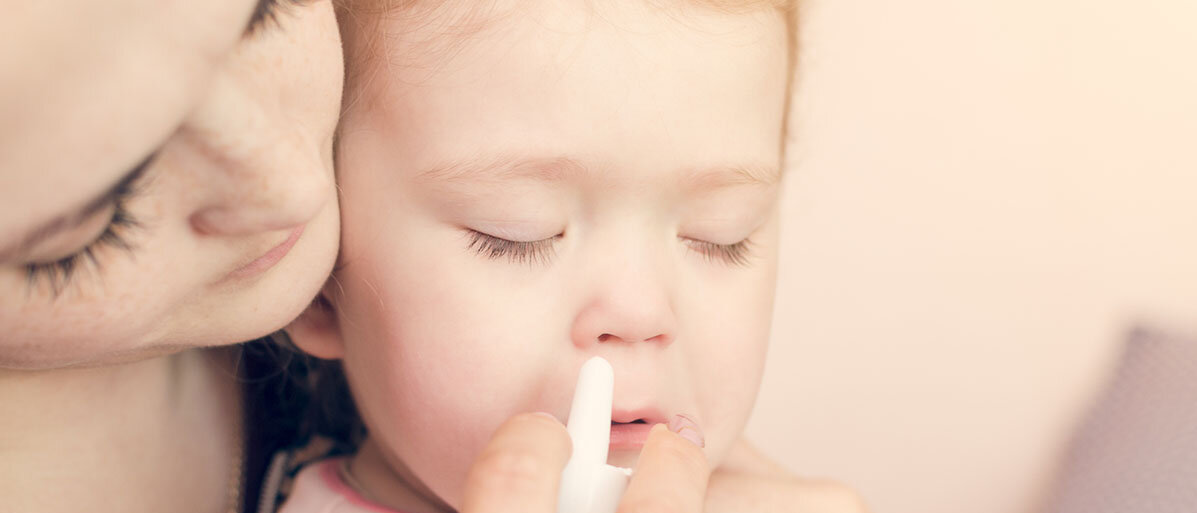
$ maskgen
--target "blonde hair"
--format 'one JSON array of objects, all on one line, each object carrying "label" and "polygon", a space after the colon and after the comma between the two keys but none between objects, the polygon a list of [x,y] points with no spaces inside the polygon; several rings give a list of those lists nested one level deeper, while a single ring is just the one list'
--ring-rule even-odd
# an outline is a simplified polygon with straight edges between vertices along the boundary
[{"label": "blonde hair", "polygon": [[[492,20],[487,14],[494,2],[471,1],[465,2],[431,2],[427,0],[336,0],[334,4],[343,37],[346,68],[345,78],[347,91],[373,69],[371,65],[354,67],[353,63],[379,63],[382,58],[380,44],[383,38],[377,27],[385,20],[393,21],[398,18],[414,29],[432,26],[447,27],[450,35],[459,35],[462,41],[479,31]],[[774,8],[785,20],[787,31],[788,77],[787,90],[791,90],[794,71],[797,62],[798,22],[798,0],[646,0],[658,7],[694,6],[734,14]],[[470,5],[470,9],[450,9],[460,5]],[[446,46],[440,49],[450,54],[454,47]],[[370,34],[363,40],[358,35],[363,33]],[[347,105],[357,99],[349,99],[347,94]]]}]

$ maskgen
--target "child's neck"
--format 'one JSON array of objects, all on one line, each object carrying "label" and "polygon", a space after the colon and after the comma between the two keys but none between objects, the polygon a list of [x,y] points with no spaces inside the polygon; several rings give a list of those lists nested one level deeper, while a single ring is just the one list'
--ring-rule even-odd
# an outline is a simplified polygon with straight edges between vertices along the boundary
[{"label": "child's neck", "polygon": [[113,366],[33,372],[0,370],[0,462],[0,494],[7,510],[51,513],[83,511],[110,512],[158,511],[201,512],[223,511],[230,496],[229,487],[239,434],[233,430],[235,415],[240,415],[238,390],[226,353],[214,354],[194,350],[175,355]]},{"label": "child's neck", "polygon": [[421,482],[400,461],[390,462],[385,456],[381,448],[369,436],[352,458],[348,467],[351,482],[364,497],[389,508],[406,513],[452,513],[454,510]]}]

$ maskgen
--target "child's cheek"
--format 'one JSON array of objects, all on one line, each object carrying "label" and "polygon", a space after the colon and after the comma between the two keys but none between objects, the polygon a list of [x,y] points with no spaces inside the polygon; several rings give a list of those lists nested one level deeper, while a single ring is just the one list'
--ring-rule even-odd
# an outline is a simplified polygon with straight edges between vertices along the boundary
[{"label": "child's cheek", "polygon": [[728,272],[729,279],[716,279],[696,274],[684,285],[687,289],[679,308],[679,319],[685,330],[685,340],[678,339],[688,357],[688,386],[696,399],[706,437],[708,456],[714,466],[720,464],[727,451],[743,431],[758,393],[764,366],[772,316],[774,286],[776,267],[776,245],[775,226],[770,226],[757,237],[757,256],[752,267]]},{"label": "child's cheek", "polygon": [[[482,277],[472,276],[460,267],[445,268],[455,255],[419,259],[410,253],[405,265],[391,265],[368,276],[346,276],[346,291],[359,298],[369,298],[352,305],[364,314],[345,327],[347,352],[345,362],[358,404],[374,436],[426,486],[443,499],[457,507],[467,469],[497,426],[513,414],[535,408],[547,370],[552,344],[536,343],[550,338],[549,334],[528,332],[527,326],[512,326],[513,320],[522,317],[494,298]],[[358,265],[359,273],[370,266]]]}]

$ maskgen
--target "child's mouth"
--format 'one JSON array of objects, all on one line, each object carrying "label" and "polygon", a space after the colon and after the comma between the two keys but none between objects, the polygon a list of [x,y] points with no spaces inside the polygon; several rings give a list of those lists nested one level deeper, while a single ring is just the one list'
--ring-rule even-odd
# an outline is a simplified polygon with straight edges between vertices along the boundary
[{"label": "child's mouth", "polygon": [[653,425],[644,419],[636,419],[629,422],[620,422],[612,421],[610,433],[610,451],[639,451],[643,446]]}]

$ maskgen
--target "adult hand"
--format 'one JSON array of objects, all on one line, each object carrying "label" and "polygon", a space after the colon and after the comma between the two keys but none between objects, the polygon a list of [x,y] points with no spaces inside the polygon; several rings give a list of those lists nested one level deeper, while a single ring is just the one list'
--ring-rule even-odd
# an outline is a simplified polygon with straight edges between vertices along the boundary
[{"label": "adult hand", "polygon": [[723,463],[711,476],[706,498],[704,511],[708,513],[752,513],[756,512],[785,513],[864,513],[869,511],[859,496],[850,488],[834,481],[798,478],[762,454],[742,439],[731,450]]},{"label": "adult hand", "polygon": [[[554,513],[561,473],[571,453],[571,442],[565,427],[553,417],[543,414],[521,414],[510,419],[499,428],[473,465],[467,477],[462,513]],[[674,422],[673,430],[686,432],[686,438],[662,425],[654,426],[646,441],[634,473],[619,508],[620,513],[652,512],[657,513],[699,513],[702,509],[710,472],[705,456],[700,447],[701,436],[692,424]]]}]

